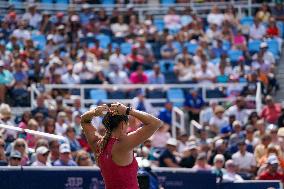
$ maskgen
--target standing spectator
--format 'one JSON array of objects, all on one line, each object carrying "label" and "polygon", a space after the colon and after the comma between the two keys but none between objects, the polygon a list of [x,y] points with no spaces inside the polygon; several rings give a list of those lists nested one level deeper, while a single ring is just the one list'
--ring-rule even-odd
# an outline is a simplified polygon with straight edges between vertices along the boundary
[{"label": "standing spectator", "polygon": [[161,110],[160,111],[158,117],[161,120],[165,123],[169,125],[169,127],[172,123],[172,112],[173,106],[172,102],[168,101],[165,104],[163,109]]},{"label": "standing spectator", "polygon": [[255,173],[256,171],[256,162],[253,154],[247,151],[247,149],[245,141],[242,141],[238,143],[238,145],[239,151],[232,155],[232,159],[237,167],[237,172],[245,178],[250,180]]},{"label": "standing spectator", "polygon": [[21,166],[21,162],[22,158],[21,153],[18,151],[14,151],[10,154],[9,161],[9,166]]},{"label": "standing spectator", "polygon": [[225,164],[226,172],[223,176],[223,182],[242,182],[243,180],[243,178],[239,175],[236,173],[237,168],[233,160],[227,160]]},{"label": "standing spectator", "polygon": [[176,139],[172,138],[169,138],[167,142],[167,146],[166,148],[161,154],[159,158],[159,166],[162,167],[179,167],[175,154],[177,149],[177,143]]},{"label": "standing spectator", "polygon": [[269,94],[265,99],[266,104],[263,108],[261,112],[261,117],[266,121],[273,124],[277,122],[279,117],[280,117],[281,113],[281,105],[277,103],[274,102],[272,97]]},{"label": "standing spectator", "polygon": [[196,159],[195,165],[193,167],[194,170],[199,171],[209,171],[211,170],[211,166],[207,163],[207,157],[206,153],[202,152],[203,153],[199,153]]},{"label": "standing spectator", "polygon": [[189,120],[194,120],[198,122],[199,120],[199,115],[201,110],[204,105],[204,103],[203,99],[199,94],[198,96],[198,91],[196,89],[192,89],[190,93],[191,94],[188,94],[185,100],[184,105],[185,110],[189,111],[188,112],[189,118]]},{"label": "standing spectator", "polygon": [[283,182],[284,182],[284,175],[278,171],[278,167],[279,163],[276,156],[274,155],[272,155],[268,157],[267,162],[267,171],[264,172],[260,175],[258,177],[259,180],[279,180]]},{"label": "standing spectator", "polygon": [[143,69],[143,67],[144,66],[140,65],[136,68],[138,69],[130,75],[130,80],[132,84],[147,84],[148,82],[148,77],[145,73]]},{"label": "standing spectator", "polygon": [[36,161],[34,163],[33,162],[31,166],[50,166],[50,164],[46,161],[48,160],[49,150],[48,148],[44,146],[41,146],[37,148],[36,151]]},{"label": "standing spectator", "polygon": [[78,166],[93,166],[93,163],[89,155],[86,151],[82,150],[81,150],[77,152],[76,158],[76,162]]},{"label": "standing spectator", "polygon": [[54,162],[53,166],[77,166],[76,162],[72,160],[71,156],[71,152],[69,144],[64,143],[62,144],[61,144],[59,149],[60,155],[59,159]]}]

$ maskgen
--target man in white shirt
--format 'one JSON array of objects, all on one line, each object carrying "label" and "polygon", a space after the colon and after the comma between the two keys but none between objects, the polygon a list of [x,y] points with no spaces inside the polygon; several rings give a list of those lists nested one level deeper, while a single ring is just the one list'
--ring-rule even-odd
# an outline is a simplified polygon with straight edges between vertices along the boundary
[{"label": "man in white shirt", "polygon": [[109,73],[108,77],[109,77],[111,83],[114,84],[128,84],[130,83],[126,72],[122,70],[119,70],[119,67],[116,65],[115,64],[113,68],[114,70],[114,71]]},{"label": "man in white shirt", "polygon": [[268,44],[266,42],[262,42],[260,45],[260,54],[263,54],[263,57],[264,61],[268,62],[270,64],[274,64],[276,63],[273,53],[267,50],[268,48]]},{"label": "man in white shirt", "polygon": [[113,70],[113,68],[116,64],[119,68],[119,70],[122,70],[124,66],[124,65],[126,62],[126,58],[122,53],[121,55],[121,51],[120,47],[118,47],[115,49],[115,53],[110,56],[109,59],[110,69]]},{"label": "man in white shirt", "polygon": [[235,163],[235,164],[238,168],[238,173],[247,177],[249,179],[256,170],[256,161],[253,154],[247,151],[246,148],[247,147],[245,141],[240,141],[238,144],[239,151],[232,155],[232,159]]},{"label": "man in white shirt", "polygon": [[49,149],[48,148],[44,146],[41,146],[37,148],[36,151],[36,160],[33,164],[32,162],[32,166],[51,166],[51,164],[47,162],[49,153]]},{"label": "man in white shirt", "polygon": [[236,99],[235,105],[231,106],[230,108],[226,110],[225,114],[228,116],[233,115],[235,115],[236,120],[240,121],[243,124],[241,125],[245,125],[247,121],[249,114],[249,113],[246,108],[245,110],[246,103],[244,98],[240,96]]},{"label": "man in white shirt", "polygon": [[40,21],[41,23],[42,17],[40,13],[39,15],[36,11],[36,5],[34,4],[30,4],[28,8],[28,12],[27,12],[23,15],[22,19],[25,20],[29,21],[29,25],[33,27],[35,29],[37,29],[39,26]]},{"label": "man in white shirt", "polygon": [[233,160],[229,160],[227,161],[226,161],[225,165],[226,171],[224,175],[223,176],[223,182],[243,182],[243,178],[239,175],[236,172],[237,167],[236,166],[234,161]]},{"label": "man in white shirt", "polygon": [[207,19],[208,23],[211,24],[216,24],[217,26],[221,26],[224,20],[224,14],[220,13],[220,12],[217,6],[215,6],[217,5],[213,6],[210,13],[208,14]]},{"label": "man in white shirt", "polygon": [[200,120],[199,118],[200,124],[205,126],[208,125],[211,118],[212,117],[214,116],[214,108],[216,107],[217,103],[216,101],[211,100],[209,103],[210,106],[202,110],[201,109],[200,116]]},{"label": "man in white shirt", "polygon": [[67,116],[65,112],[59,112],[57,116],[57,121],[55,125],[55,133],[58,135],[64,135],[68,126],[66,123],[66,118]]},{"label": "man in white shirt", "polygon": [[262,40],[266,33],[266,29],[264,25],[262,25],[260,21],[258,20],[260,19],[255,18],[254,23],[250,28],[249,34],[250,38],[250,39],[255,40]]},{"label": "man in white shirt", "polygon": [[70,63],[67,67],[67,73],[66,73],[63,75],[62,75],[61,79],[64,84],[79,84],[80,82],[80,78],[77,74],[73,73],[73,65],[70,65]]},{"label": "man in white shirt", "polygon": [[93,62],[89,61],[87,55],[82,55],[80,59],[81,61],[75,64],[73,69],[74,73],[79,75],[81,81],[83,81],[90,80],[94,78],[94,74],[97,68],[98,71],[100,68],[96,66],[96,62],[94,58]]}]

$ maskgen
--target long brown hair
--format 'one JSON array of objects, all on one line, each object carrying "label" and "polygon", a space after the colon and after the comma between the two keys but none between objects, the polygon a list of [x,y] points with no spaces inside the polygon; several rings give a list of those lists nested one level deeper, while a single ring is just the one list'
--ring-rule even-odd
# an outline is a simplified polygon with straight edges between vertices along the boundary
[{"label": "long brown hair", "polygon": [[128,116],[126,115],[113,115],[113,113],[109,112],[104,116],[102,122],[106,130],[106,132],[105,134],[99,142],[98,145],[98,150],[96,154],[96,160],[98,163],[98,158],[105,148],[108,142],[111,137],[112,132],[115,128],[119,127],[118,126],[122,121],[127,122],[128,122]]}]

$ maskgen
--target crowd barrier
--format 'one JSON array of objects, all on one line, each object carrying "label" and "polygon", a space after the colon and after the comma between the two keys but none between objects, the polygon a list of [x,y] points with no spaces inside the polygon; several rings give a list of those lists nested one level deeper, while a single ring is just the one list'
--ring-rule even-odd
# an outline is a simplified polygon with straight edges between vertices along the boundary
[{"label": "crowd barrier", "polygon": [[[104,189],[104,184],[99,169],[95,168],[61,167],[43,168],[45,167],[0,167],[0,188],[3,189],[38,189],[36,188],[45,189]],[[276,189],[282,189],[282,184],[277,181],[250,181],[242,183],[227,183],[217,184],[215,183],[216,179],[214,175],[209,172],[196,172],[186,169],[157,168],[153,170],[158,176],[160,182],[165,189],[238,189],[266,189],[273,186]]]}]

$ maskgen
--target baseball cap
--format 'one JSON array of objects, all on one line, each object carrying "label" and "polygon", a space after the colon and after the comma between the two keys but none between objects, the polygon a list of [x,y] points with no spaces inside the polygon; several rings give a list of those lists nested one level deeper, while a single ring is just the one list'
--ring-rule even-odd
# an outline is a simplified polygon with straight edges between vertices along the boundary
[{"label": "baseball cap", "polygon": [[60,145],[59,152],[62,153],[70,153],[71,152],[70,147],[67,143],[64,143]]},{"label": "baseball cap", "polygon": [[168,145],[177,146],[177,140],[174,138],[169,138],[167,141],[167,143]]},{"label": "baseball cap", "polygon": [[279,162],[277,156],[273,154],[274,155],[270,155],[268,158],[266,163],[271,165],[275,164],[279,164]]},{"label": "baseball cap", "polygon": [[12,151],[10,155],[10,158],[22,158],[21,153],[19,151],[15,150],[16,151]]},{"label": "baseball cap", "polygon": [[40,155],[45,154],[50,151],[49,150],[48,148],[44,146],[41,146],[37,148],[36,151],[36,155],[42,154]]},{"label": "baseball cap", "polygon": [[260,48],[264,48],[268,47],[268,44],[266,42],[262,42],[260,45]]}]

